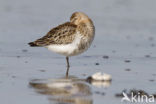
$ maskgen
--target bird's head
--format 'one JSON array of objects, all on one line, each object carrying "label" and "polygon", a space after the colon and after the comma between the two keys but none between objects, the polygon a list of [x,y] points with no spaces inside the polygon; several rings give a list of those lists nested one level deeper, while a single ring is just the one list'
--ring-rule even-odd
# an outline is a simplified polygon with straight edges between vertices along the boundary
[{"label": "bird's head", "polygon": [[90,21],[89,17],[85,14],[81,12],[75,12],[75,14],[74,12],[70,18],[70,22],[72,22],[72,23],[77,25],[82,22],[86,22]]}]

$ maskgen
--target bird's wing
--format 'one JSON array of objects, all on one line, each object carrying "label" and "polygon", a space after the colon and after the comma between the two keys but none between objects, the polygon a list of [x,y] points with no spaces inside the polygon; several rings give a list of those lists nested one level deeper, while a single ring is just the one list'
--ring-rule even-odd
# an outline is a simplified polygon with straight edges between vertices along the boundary
[{"label": "bird's wing", "polygon": [[49,31],[45,36],[41,38],[36,40],[37,41],[31,42],[28,44],[31,46],[47,46],[53,44],[67,44],[71,43],[74,39],[76,31],[76,28],[77,26],[69,22],[67,22],[54,28]]}]

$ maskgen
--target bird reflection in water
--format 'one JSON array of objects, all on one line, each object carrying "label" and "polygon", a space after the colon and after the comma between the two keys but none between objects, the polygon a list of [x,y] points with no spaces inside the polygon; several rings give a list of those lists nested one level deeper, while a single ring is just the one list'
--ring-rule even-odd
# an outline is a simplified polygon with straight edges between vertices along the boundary
[{"label": "bird reflection in water", "polygon": [[86,79],[81,79],[71,76],[65,76],[67,77],[56,79],[34,79],[30,81],[30,86],[34,88],[36,92],[40,94],[47,95],[48,97],[48,99],[51,103],[56,102],[56,104],[92,104],[93,102],[92,98],[92,94],[89,83],[90,84],[96,87],[104,88],[108,88],[111,84],[111,81],[96,81],[92,79],[89,77]]},{"label": "bird reflection in water", "polygon": [[92,104],[92,95],[91,90],[88,84],[88,83],[83,80],[79,79],[75,77],[68,76],[68,78],[53,79],[44,80],[42,79],[35,79],[30,82],[31,87],[33,87],[37,93],[41,94],[46,95],[48,96],[48,100],[52,102],[51,103],[55,102],[57,104]]}]

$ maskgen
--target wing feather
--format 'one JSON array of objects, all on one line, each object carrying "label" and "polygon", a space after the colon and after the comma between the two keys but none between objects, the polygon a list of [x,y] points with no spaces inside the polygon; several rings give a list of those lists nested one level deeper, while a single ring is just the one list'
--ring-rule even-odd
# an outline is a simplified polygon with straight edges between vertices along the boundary
[{"label": "wing feather", "polygon": [[49,31],[46,35],[41,38],[36,40],[37,41],[31,42],[28,44],[31,46],[47,46],[53,44],[67,44],[71,43],[74,39],[76,31],[76,28],[77,26],[69,22],[67,22],[54,28]]}]

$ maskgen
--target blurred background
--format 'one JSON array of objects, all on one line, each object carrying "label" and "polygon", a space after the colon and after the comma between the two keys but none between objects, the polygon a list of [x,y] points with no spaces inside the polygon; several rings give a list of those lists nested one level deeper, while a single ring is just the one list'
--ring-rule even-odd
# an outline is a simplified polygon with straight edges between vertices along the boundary
[{"label": "blurred background", "polygon": [[97,1],[91,0],[84,0],[86,1],[80,0],[74,1],[70,0],[66,1],[58,0],[57,1],[53,0],[45,0],[47,1],[39,0],[33,0],[29,1],[19,0],[0,0],[0,27],[1,35],[0,33],[1,38],[0,43],[2,51],[3,46],[8,46],[4,48],[12,47],[13,48],[20,49],[19,46],[27,47],[27,43],[35,39],[44,35],[52,28],[64,22],[69,21],[69,18],[73,12],[77,11],[81,11],[87,14],[94,22],[96,29],[96,35],[94,43],[97,42],[96,45],[100,44],[104,44],[104,41],[109,39],[113,42],[121,41],[126,41],[131,40],[130,42],[146,41],[155,37],[156,29],[155,31],[156,23],[155,5],[156,1],[154,0],[148,0],[150,1],[142,0],[101,0]]},{"label": "blurred background", "polygon": [[[65,66],[65,61],[64,57],[48,51],[44,48],[31,48],[26,44],[44,35],[52,28],[69,20],[70,17],[73,12],[80,11],[86,13],[94,22],[96,30],[95,39],[90,49],[82,55],[71,58],[71,62],[72,66],[70,70],[71,74],[80,78],[84,78],[98,71],[106,72],[112,75],[114,79],[110,88],[107,89],[91,86],[93,94],[93,104],[98,104],[106,102],[112,104],[117,102],[120,103],[120,99],[116,99],[113,95],[117,92],[121,92],[124,88],[142,88],[152,93],[155,91],[154,84],[156,84],[155,77],[156,47],[155,49],[156,41],[155,42],[156,34],[156,1],[154,0],[83,0],[0,0],[0,72],[0,100],[3,104],[7,104],[11,103],[16,104],[26,103],[35,104],[35,103],[42,104],[48,104],[49,102],[46,97],[39,95],[29,88],[29,80],[35,78],[59,78],[64,76],[66,67]],[[99,95],[97,91],[107,93],[109,94],[105,96]],[[130,68],[130,72],[124,71]],[[104,59],[107,55],[109,59]],[[91,104],[91,102],[87,103]]]}]

